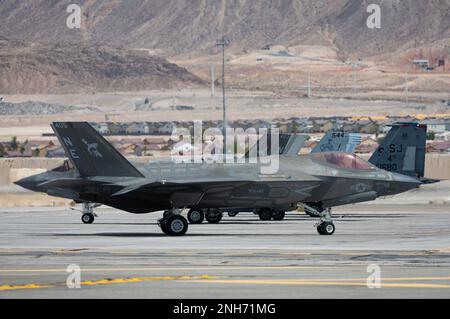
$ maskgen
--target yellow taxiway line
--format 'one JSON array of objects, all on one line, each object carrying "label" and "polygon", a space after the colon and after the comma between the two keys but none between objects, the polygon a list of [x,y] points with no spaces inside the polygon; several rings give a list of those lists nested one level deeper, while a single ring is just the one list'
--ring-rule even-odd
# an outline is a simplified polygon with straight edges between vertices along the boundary
[{"label": "yellow taxiway line", "polygon": [[[202,281],[194,280],[190,282],[199,283],[201,282],[211,284],[211,283],[220,284],[238,284],[261,285],[277,285],[300,286],[350,286],[367,287],[366,278],[362,282],[361,279],[356,280],[352,279],[332,280],[334,279],[310,279],[302,280],[298,279],[284,280],[272,280],[264,279],[266,280],[252,279],[237,279],[221,280],[213,279]],[[438,289],[450,289],[450,284],[420,283],[406,283],[402,282],[394,283],[390,282],[385,284],[385,281],[396,281],[415,280],[412,278],[385,278],[381,280],[381,287],[400,288],[415,288]],[[423,278],[420,280],[428,280]],[[429,279],[433,281],[437,279]]]},{"label": "yellow taxiway line", "polygon": [[[212,279],[223,278],[218,276],[200,275],[202,276],[170,276],[148,277],[141,277],[121,278],[109,279],[91,280],[81,281],[80,284],[81,286],[86,285],[84,286],[105,285],[118,284],[133,283],[155,281],[174,281],[179,280],[184,281],[195,280],[199,281],[208,279]],[[0,285],[0,291],[16,290],[31,289],[38,289],[49,288],[62,287],[65,285],[61,283],[55,283],[51,284],[36,284],[14,285]]]},{"label": "yellow taxiway line", "polygon": [[[350,286],[367,287],[367,278],[325,278],[303,279],[227,279],[223,276],[212,276],[208,275],[190,276],[184,276],[168,276],[146,277],[117,278],[111,279],[90,280],[82,281],[81,286],[107,285],[159,281],[175,281],[199,283],[220,284],[238,284],[261,285],[318,286]],[[381,287],[400,288],[448,289],[450,288],[450,283],[431,283],[428,281],[450,281],[450,276],[443,276],[435,277],[390,277],[381,279]],[[0,285],[0,291],[28,289],[37,289],[63,287],[64,283],[42,284],[34,284],[10,285]]]}]

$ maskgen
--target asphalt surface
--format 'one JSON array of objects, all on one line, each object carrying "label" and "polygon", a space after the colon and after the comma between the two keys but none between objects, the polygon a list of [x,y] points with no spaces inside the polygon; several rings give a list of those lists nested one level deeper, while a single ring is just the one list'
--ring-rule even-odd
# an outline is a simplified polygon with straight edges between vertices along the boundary
[{"label": "asphalt surface", "polygon": [[[184,237],[168,237],[162,233],[156,223],[161,214],[134,215],[107,208],[96,209],[99,216],[93,225],[83,225],[80,220],[80,213],[61,208],[46,208],[0,209],[0,298],[271,298],[450,298],[450,207],[446,205],[410,205],[375,204],[348,206],[334,210],[336,233],[332,236],[319,236],[314,227],[316,220],[298,212],[289,212],[284,221],[261,222],[254,214],[245,213],[233,218],[225,216],[220,224],[190,225],[188,232]],[[65,271],[69,265],[80,266],[81,288],[68,288],[66,283],[69,273]],[[373,280],[373,271],[380,272],[380,281]],[[368,288],[367,281],[374,285],[380,282],[381,288]]]}]

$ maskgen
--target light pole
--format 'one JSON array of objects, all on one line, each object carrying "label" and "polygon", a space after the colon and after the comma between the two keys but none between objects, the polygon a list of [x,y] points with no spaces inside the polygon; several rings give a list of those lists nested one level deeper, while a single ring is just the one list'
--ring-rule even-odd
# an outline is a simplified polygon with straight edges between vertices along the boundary
[{"label": "light pole", "polygon": [[356,95],[356,91],[357,73],[357,69],[361,64],[362,61],[361,58],[358,58],[358,59],[354,61],[352,65],[353,69],[353,76],[352,91],[353,95]]},{"label": "light pole", "polygon": [[223,111],[223,128],[222,132],[223,132],[224,153],[225,155],[226,145],[226,131],[227,123],[226,108],[225,87],[225,47],[229,45],[230,41],[226,36],[222,36],[222,38],[218,40],[217,39],[216,46],[222,47],[222,89]]},{"label": "light pole", "polygon": [[311,97],[311,83],[310,70],[308,70],[308,73],[307,77],[308,75],[307,84],[307,96],[309,100]]},{"label": "light pole", "polygon": [[215,94],[215,67],[213,63],[211,63],[211,97],[214,98]]}]

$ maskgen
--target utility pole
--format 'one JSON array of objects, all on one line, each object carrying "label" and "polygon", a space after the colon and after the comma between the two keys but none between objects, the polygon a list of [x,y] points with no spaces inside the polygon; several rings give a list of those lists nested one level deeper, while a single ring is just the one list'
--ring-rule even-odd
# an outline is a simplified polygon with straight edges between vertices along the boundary
[{"label": "utility pole", "polygon": [[310,70],[308,70],[308,77],[307,82],[308,82],[307,86],[308,84],[307,89],[307,96],[310,100],[311,96],[311,85]]},{"label": "utility pole", "polygon": [[215,95],[215,68],[214,64],[211,64],[211,97],[213,98]]},{"label": "utility pole", "polygon": [[405,87],[405,103],[408,108],[409,105],[409,96],[408,98],[409,90],[408,77],[408,73],[406,69],[405,72],[405,85],[404,83]]},{"label": "utility pole", "polygon": [[352,92],[354,96],[356,93],[357,74],[357,69],[361,64],[361,58],[359,58],[354,61],[352,66],[353,68],[353,74]]},{"label": "utility pole", "polygon": [[222,47],[222,89],[223,111],[223,139],[224,153],[225,155],[226,145],[226,131],[227,123],[226,108],[225,87],[225,47],[229,45],[230,41],[226,36],[222,36],[222,38],[218,40],[217,41],[216,46],[218,46]]}]

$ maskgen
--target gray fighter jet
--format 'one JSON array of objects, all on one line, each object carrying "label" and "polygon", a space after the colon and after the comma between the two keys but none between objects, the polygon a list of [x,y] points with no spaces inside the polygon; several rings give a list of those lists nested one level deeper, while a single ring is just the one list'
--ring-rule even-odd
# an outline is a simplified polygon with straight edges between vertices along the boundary
[{"label": "gray fighter jet", "polygon": [[188,228],[187,220],[179,213],[182,208],[207,209],[206,218],[215,221],[222,213],[220,209],[237,207],[257,209],[262,214],[295,209],[299,202],[322,218],[316,229],[322,235],[332,235],[335,230],[331,215],[331,207],[373,200],[380,196],[393,195],[415,188],[422,184],[424,157],[426,126],[415,123],[404,123],[394,126],[395,134],[385,137],[389,144],[376,154],[374,165],[352,154],[341,152],[325,152],[296,156],[279,155],[279,169],[276,174],[261,174],[261,163],[228,164],[188,163],[179,164],[169,160],[162,160],[150,163],[131,163],[86,122],[55,122],[52,126],[74,169],[67,165],[53,171],[32,176],[16,182],[19,186],[51,195],[71,199],[84,204],[83,223],[94,222],[93,205],[101,204],[138,214],[165,210],[163,217],[158,223],[166,235],[179,236],[185,234]]},{"label": "gray fighter jet", "polygon": [[[329,130],[322,138],[316,146],[312,149],[311,153],[326,152],[342,152],[353,153],[355,147],[361,143],[361,135],[358,133],[350,133],[334,130]],[[279,139],[279,154],[286,156],[297,157],[308,137],[307,135],[287,134],[280,134]],[[220,209],[224,212],[228,212],[228,216],[233,217],[242,212],[252,212],[258,215],[260,219],[264,221],[272,219],[272,220],[277,221],[283,220],[285,216],[285,212],[283,211],[272,210],[272,214],[267,214],[269,212],[252,209],[232,208],[230,209]],[[190,223],[198,224],[203,222],[204,218],[204,211],[200,209],[194,209],[189,212],[188,219]],[[303,207],[305,213],[313,217],[318,217],[315,213],[310,211],[305,207]],[[270,148],[268,144],[268,153],[270,152]]]}]

